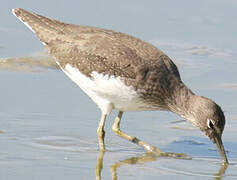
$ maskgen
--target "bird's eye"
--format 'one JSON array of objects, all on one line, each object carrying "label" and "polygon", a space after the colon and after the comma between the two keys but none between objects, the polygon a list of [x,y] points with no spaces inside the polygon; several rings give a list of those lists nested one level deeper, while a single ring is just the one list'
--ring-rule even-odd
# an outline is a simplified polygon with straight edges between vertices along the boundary
[{"label": "bird's eye", "polygon": [[213,120],[209,119],[207,121],[207,126],[211,129],[215,128],[214,127],[214,125]]}]

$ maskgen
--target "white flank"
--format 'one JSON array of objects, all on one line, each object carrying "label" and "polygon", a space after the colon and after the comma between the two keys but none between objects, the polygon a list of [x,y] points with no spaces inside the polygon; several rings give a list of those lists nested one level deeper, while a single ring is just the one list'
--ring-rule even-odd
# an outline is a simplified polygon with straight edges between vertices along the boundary
[{"label": "white flank", "polygon": [[104,114],[109,114],[113,109],[117,109],[123,111],[134,111],[149,110],[153,109],[143,102],[141,100],[136,92],[132,86],[127,86],[121,81],[119,77],[117,77],[100,74],[96,72],[92,72],[90,78],[81,73],[78,69],[73,67],[69,64],[67,64],[63,70],[68,77],[73,81],[92,99],[99,107]]}]

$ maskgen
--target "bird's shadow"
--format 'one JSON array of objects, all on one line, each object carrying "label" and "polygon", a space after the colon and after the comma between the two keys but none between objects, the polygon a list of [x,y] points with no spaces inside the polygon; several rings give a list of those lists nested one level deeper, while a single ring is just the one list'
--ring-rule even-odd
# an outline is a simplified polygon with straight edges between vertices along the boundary
[{"label": "bird's shadow", "polygon": [[[123,166],[129,165],[140,164],[157,161],[157,160],[161,157],[151,153],[143,153],[143,154],[136,156],[128,158],[127,159],[116,162],[110,166],[110,173],[111,171],[112,180],[118,180],[118,178],[117,169]],[[100,151],[98,155],[95,171],[96,176],[96,180],[101,180],[102,178],[101,173],[102,175],[103,165],[103,160],[105,153],[104,151]],[[229,165],[224,164],[221,164],[219,170],[214,174],[213,175],[213,179],[216,180],[222,180],[223,177],[228,166]]]}]

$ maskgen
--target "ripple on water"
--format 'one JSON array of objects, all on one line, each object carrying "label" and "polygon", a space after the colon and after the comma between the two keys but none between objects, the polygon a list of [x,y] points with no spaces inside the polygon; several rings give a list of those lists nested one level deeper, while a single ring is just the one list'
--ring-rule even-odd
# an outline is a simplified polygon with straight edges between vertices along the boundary
[{"label": "ripple on water", "polygon": [[[25,142],[29,145],[37,148],[51,150],[57,150],[75,152],[99,152],[97,139],[91,139],[80,137],[59,136],[44,136],[46,137],[41,137],[33,139],[32,142]],[[143,152],[143,149],[135,146],[135,147],[126,146],[118,143],[106,143],[108,152],[121,152],[136,153]]]},{"label": "ripple on water", "polygon": [[[105,153],[105,165],[109,158],[109,164],[117,163],[119,168],[121,164],[127,165],[124,167],[134,169],[134,164],[140,164],[137,166],[139,171],[135,173],[141,173],[141,175],[148,174],[157,174],[180,175],[183,177],[193,177],[193,179],[200,179],[200,177],[205,177],[205,179],[217,179],[222,176],[231,179],[237,178],[236,170],[237,168],[237,161],[234,150],[237,145],[233,142],[225,142],[228,152],[227,154],[229,158],[230,164],[224,175],[225,171],[221,165],[219,156],[215,149],[215,147],[207,138],[189,137],[181,137],[181,139],[175,140],[164,148],[165,151],[187,153],[187,155],[192,157],[192,160],[186,160],[162,157],[158,157],[153,160],[151,157],[145,158],[142,156],[139,161],[139,156],[143,155],[144,150],[131,143],[123,142],[119,137],[117,142],[105,142],[110,151]],[[34,134],[29,138],[26,136],[17,137],[17,142],[25,147],[30,147],[34,149],[34,154],[40,150],[47,152],[48,151],[54,152],[51,154],[58,154],[56,152],[65,151],[70,153],[68,154],[63,152],[66,161],[77,161],[81,157],[76,154],[78,152],[83,152],[83,156],[85,155],[86,159],[91,158],[91,154],[88,156],[84,153],[92,153],[97,155],[98,151],[98,142],[96,136],[94,138],[70,136],[47,136],[39,137],[38,134]],[[25,154],[20,155],[20,157],[6,154],[0,158],[2,163],[9,166],[13,164],[20,165],[23,163],[28,166],[32,165],[32,161],[44,158],[45,161],[54,162],[55,159],[55,165],[66,167],[74,167],[74,164],[66,163],[63,161],[57,160],[59,156],[51,157],[50,161],[48,159],[39,153],[39,156],[33,155],[32,159],[29,157],[25,158]],[[18,118],[26,120],[36,116],[35,114],[18,116]],[[42,115],[41,119],[49,119],[53,120],[57,118],[46,115]],[[131,163],[124,157],[130,156]],[[75,152],[76,156],[72,156],[75,154],[69,152]],[[129,164],[133,164],[133,166],[127,166]],[[7,130],[5,134],[8,136]],[[137,163],[134,162],[138,159]],[[23,124],[25,130],[25,124]],[[19,124],[17,124],[18,128]]]},{"label": "ripple on water", "polygon": [[97,143],[91,140],[89,140],[85,138],[70,137],[64,136],[47,136],[45,137],[41,137],[33,139],[31,145],[35,147],[40,148],[51,150],[59,150],[76,152],[91,151],[97,151]]},{"label": "ripple on water", "polygon": [[[227,150],[227,155],[229,159],[229,163],[230,163],[228,167],[222,165],[221,160],[217,151],[214,146],[208,139],[196,137],[182,137],[182,139],[174,141],[166,147],[166,151],[170,151],[174,150],[177,152],[183,152],[187,153],[187,155],[192,157],[192,160],[178,160],[170,158],[161,158],[157,161],[156,166],[150,167],[150,165],[146,163],[146,167],[150,168],[155,171],[163,172],[167,174],[176,174],[188,176],[199,177],[204,177],[218,179],[222,177],[227,177],[233,179],[237,178],[236,167],[237,169],[237,160],[234,151],[233,153],[233,148],[231,150]],[[230,142],[226,142],[226,147],[234,147],[234,145]]]},{"label": "ripple on water", "polygon": [[210,179],[220,179],[223,177],[227,177],[233,179],[237,178],[236,168],[237,166],[237,161],[232,159],[230,164],[228,167],[224,165],[223,166],[218,158],[211,158],[207,157],[203,158],[195,158],[195,157],[191,160],[180,160],[169,158],[164,158],[156,159],[158,160],[154,163],[145,163],[143,169],[145,169],[148,171],[152,171],[153,175],[154,173],[161,174],[159,173],[166,174],[176,174],[181,176],[182,177],[189,176],[194,178],[195,179],[200,179],[200,177],[204,177]]}]

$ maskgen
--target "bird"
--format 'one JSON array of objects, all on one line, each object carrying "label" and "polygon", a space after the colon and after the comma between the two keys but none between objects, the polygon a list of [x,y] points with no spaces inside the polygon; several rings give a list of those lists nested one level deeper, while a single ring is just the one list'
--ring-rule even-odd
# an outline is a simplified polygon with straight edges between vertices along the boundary
[{"label": "bird", "polygon": [[43,44],[48,53],[52,56],[63,72],[85,92],[97,105],[101,111],[101,116],[97,130],[99,144],[99,148],[102,152],[106,150],[104,141],[105,133],[104,128],[106,117],[114,110],[118,110],[118,114],[112,126],[112,131],[119,136],[136,144],[142,147],[148,152],[164,153],[160,149],[124,132],[120,128],[120,123],[124,112],[135,111],[170,111],[180,116],[202,131],[216,146],[222,159],[223,164],[229,164],[222,140],[222,136],[225,125],[225,116],[220,106],[210,99],[202,96],[197,95],[184,84],[181,78],[178,68],[170,58],[162,51],[153,45],[133,36],[112,30],[89,26],[69,24],[33,13],[20,8],[12,9],[13,14],[29,28]]}]

